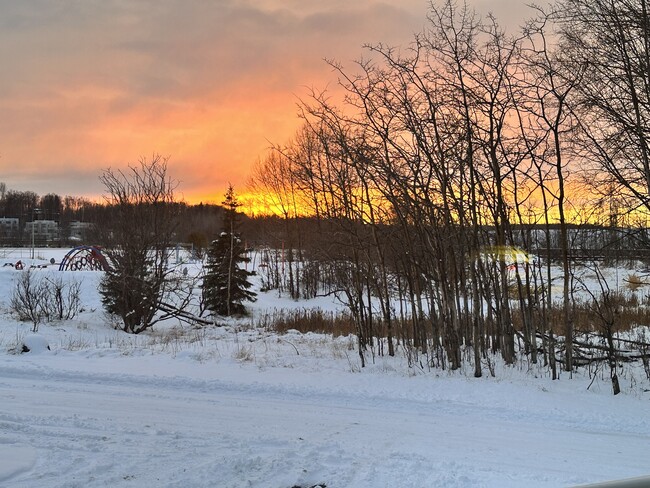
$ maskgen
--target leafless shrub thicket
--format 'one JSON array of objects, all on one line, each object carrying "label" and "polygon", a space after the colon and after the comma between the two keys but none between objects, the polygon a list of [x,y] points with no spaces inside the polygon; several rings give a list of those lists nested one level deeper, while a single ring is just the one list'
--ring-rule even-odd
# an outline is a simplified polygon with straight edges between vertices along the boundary
[{"label": "leafless shrub thicket", "polygon": [[30,321],[33,325],[33,332],[37,331],[40,324],[46,322],[73,319],[79,312],[81,307],[80,292],[82,283],[75,281],[64,282],[61,277],[42,276],[29,270],[22,272],[17,280],[10,302],[10,310],[22,321]]}]

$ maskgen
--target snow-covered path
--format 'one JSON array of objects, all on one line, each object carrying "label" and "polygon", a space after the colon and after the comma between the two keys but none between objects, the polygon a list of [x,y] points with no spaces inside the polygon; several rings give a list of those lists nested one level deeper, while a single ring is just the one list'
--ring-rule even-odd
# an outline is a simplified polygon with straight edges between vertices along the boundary
[{"label": "snow-covered path", "polygon": [[[61,356],[42,356],[34,360],[8,356],[0,362],[0,486],[25,487],[260,487],[287,488],[325,483],[329,488],[468,486],[561,486],[650,473],[650,415],[639,414],[646,405],[640,399],[589,394],[569,395],[542,387],[522,389],[520,385],[479,380],[342,373],[330,377],[291,370],[265,372],[235,364],[209,364],[162,358],[77,358],[80,363]],[[117,368],[131,369],[133,373],[113,370]]]}]

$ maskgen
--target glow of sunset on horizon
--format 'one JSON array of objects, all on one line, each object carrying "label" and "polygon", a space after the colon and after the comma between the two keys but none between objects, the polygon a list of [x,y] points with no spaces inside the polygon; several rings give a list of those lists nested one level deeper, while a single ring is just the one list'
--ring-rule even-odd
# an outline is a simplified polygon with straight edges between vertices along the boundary
[{"label": "glow of sunset on horizon", "polygon": [[[406,47],[426,23],[427,0],[347,1],[252,0],[186,1],[84,2],[35,0],[23,1],[0,0],[0,59],[3,71],[0,83],[0,178],[12,190],[98,198],[104,191],[98,178],[104,168],[123,168],[155,153],[169,157],[170,176],[179,181],[178,196],[191,203],[206,202],[219,203],[229,182],[243,193],[253,164],[263,158],[271,144],[281,144],[290,139],[301,124],[296,112],[299,99],[307,99],[311,88],[318,91],[332,88],[338,81],[324,59],[336,59],[349,67],[364,54],[362,44],[379,42]],[[491,9],[504,24],[521,22],[527,12],[525,5],[514,8],[508,0],[474,0],[467,3],[484,13]]]}]

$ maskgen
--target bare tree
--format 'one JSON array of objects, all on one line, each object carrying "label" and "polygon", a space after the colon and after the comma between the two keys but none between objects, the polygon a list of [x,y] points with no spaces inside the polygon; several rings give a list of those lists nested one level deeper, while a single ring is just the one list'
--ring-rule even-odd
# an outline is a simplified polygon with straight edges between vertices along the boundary
[{"label": "bare tree", "polygon": [[[169,265],[168,259],[174,231],[178,223],[178,208],[174,199],[174,191],[177,183],[168,176],[167,167],[168,159],[156,154],[150,160],[140,159],[138,165],[132,166],[126,171],[108,169],[99,177],[106,188],[107,220],[98,223],[98,232],[110,265],[100,286],[103,304],[107,311],[120,317],[124,332],[139,333],[149,328],[162,318],[174,314],[165,300],[173,293],[178,291],[179,276]],[[161,314],[164,309],[168,313]]]},{"label": "bare tree", "polygon": [[606,280],[600,267],[594,262],[593,267],[598,283],[600,290],[599,294],[594,293],[585,285],[584,290],[590,297],[590,302],[588,308],[595,318],[594,325],[601,332],[606,345],[603,349],[605,353],[607,363],[610,369],[610,377],[614,396],[621,392],[618,374],[618,352],[615,346],[616,326],[617,319],[624,302],[620,293],[611,289]]},{"label": "bare tree", "polygon": [[[395,49],[384,45],[366,46],[368,55],[351,69],[330,61],[345,95],[339,108],[324,93],[312,92],[312,99],[300,106],[307,134],[279,152],[284,159],[269,159],[258,180],[275,182],[270,174],[283,163],[282,186],[273,190],[286,202],[299,200],[317,219],[322,235],[320,253],[356,323],[362,365],[367,350],[374,354],[396,337],[414,364],[425,355],[430,366],[460,368],[465,360],[473,363],[475,376],[482,376],[482,363],[494,374],[488,354],[500,353],[506,363],[513,364],[521,352],[536,362],[540,338],[556,378],[555,332],[565,335],[565,369],[572,370],[574,344],[570,222],[574,217],[570,192],[575,177],[570,163],[581,160],[588,145],[602,151],[603,147],[581,122],[588,105],[580,87],[589,74],[574,49],[554,48],[547,44],[546,24],[559,18],[538,9],[539,18],[519,36],[507,36],[494,18],[480,19],[465,3],[448,0],[430,4],[427,29],[407,48]],[[549,260],[552,245],[560,249],[564,271],[561,331],[553,327],[550,260],[543,277],[541,267],[529,261],[511,271],[512,245],[540,243],[538,231],[545,231]],[[630,185],[640,193],[640,177]],[[585,0],[567,0],[562,4],[589,3]],[[578,139],[579,128],[592,137]],[[557,217],[559,232],[550,232]],[[516,347],[523,337],[524,349]]]},{"label": "bare tree", "polygon": [[[522,156],[517,149],[516,133],[510,125],[514,110],[512,74],[518,54],[518,40],[505,37],[493,21],[483,25],[470,10],[447,0],[440,9],[431,5],[429,30],[417,37],[410,50],[401,52],[382,45],[368,47],[372,56],[379,58],[359,61],[356,72],[345,71],[339,63],[332,63],[346,92],[346,111],[338,110],[319,94],[305,110],[306,119],[321,141],[323,158],[310,158],[311,165],[300,172],[301,183],[312,190],[315,213],[341,223],[339,235],[345,235],[351,248],[344,261],[351,267],[348,302],[359,315],[359,323],[368,323],[362,342],[367,340],[375,302],[380,306],[385,324],[391,324],[393,312],[388,295],[394,281],[407,286],[413,326],[412,345],[423,353],[445,351],[436,358],[454,368],[461,367],[464,342],[474,346],[475,376],[481,376],[481,350],[488,341],[509,363],[515,360],[515,333],[511,319],[505,263],[500,258],[489,263],[480,258],[482,247],[502,247],[507,243],[511,200],[515,197],[513,179]],[[402,236],[396,249],[394,235]]]},{"label": "bare tree", "polygon": [[284,251],[288,273],[288,291],[293,298],[299,298],[301,294],[300,269],[302,262],[302,236],[298,219],[302,211],[302,205],[300,201],[301,194],[296,186],[295,172],[293,170],[293,161],[297,158],[303,158],[295,152],[309,150],[309,142],[304,138],[309,137],[309,133],[303,130],[299,132],[296,141],[285,147],[274,147],[265,159],[254,167],[253,174],[249,181],[249,187],[261,196],[269,209],[281,215],[284,223],[281,233],[275,235],[276,240]]},{"label": "bare tree", "polygon": [[[594,187],[611,188],[612,179],[616,184],[615,191],[622,195],[632,197],[631,209],[641,206],[646,211],[650,210],[650,84],[650,2],[646,0],[560,0],[554,17],[560,28],[563,51],[574,67],[586,66],[586,71],[573,96],[580,112],[585,160],[598,163],[591,178],[595,183]],[[606,184],[601,184],[604,177]]]},{"label": "bare tree", "polygon": [[[536,148],[531,151],[532,165],[537,169],[531,173],[539,177],[538,182],[544,203],[544,218],[548,228],[550,205],[554,205],[557,211],[560,230],[559,241],[563,271],[562,314],[565,343],[564,369],[571,372],[573,365],[573,340],[574,332],[571,301],[572,293],[571,286],[572,272],[567,211],[570,206],[567,191],[567,181],[571,176],[569,161],[571,157],[576,155],[578,118],[575,113],[574,95],[583,81],[586,65],[566,56],[562,44],[554,46],[549,45],[547,32],[552,14],[537,7],[538,18],[530,21],[525,30],[527,41],[525,56],[525,81],[528,96],[521,106],[526,107],[528,128],[524,135],[526,141],[536,140]],[[551,360],[554,379],[556,376],[553,354]],[[553,334],[552,327],[549,332],[552,348]],[[550,284],[550,269],[547,269],[548,280]]]}]

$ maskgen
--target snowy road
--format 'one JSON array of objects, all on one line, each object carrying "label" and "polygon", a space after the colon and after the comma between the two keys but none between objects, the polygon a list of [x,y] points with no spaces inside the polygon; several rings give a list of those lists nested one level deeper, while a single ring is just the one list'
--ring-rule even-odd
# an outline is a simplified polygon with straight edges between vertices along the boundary
[{"label": "snowy road", "polygon": [[[328,488],[376,487],[563,486],[618,477],[638,476],[650,472],[650,425],[647,417],[617,421],[627,411],[609,412],[610,397],[597,397],[593,405],[567,404],[558,410],[538,400],[553,398],[541,391],[510,403],[491,396],[481,397],[481,383],[462,382],[446,390],[447,380],[388,378],[348,374],[339,378],[339,383],[289,383],[261,374],[254,381],[236,381],[237,371],[208,378],[198,375],[173,375],[154,369],[138,374],[111,373],[109,361],[81,372],[48,362],[23,364],[17,359],[0,364],[0,486],[23,487],[260,487],[287,488],[325,483]],[[499,384],[489,386],[490,391],[499,390]]]}]

